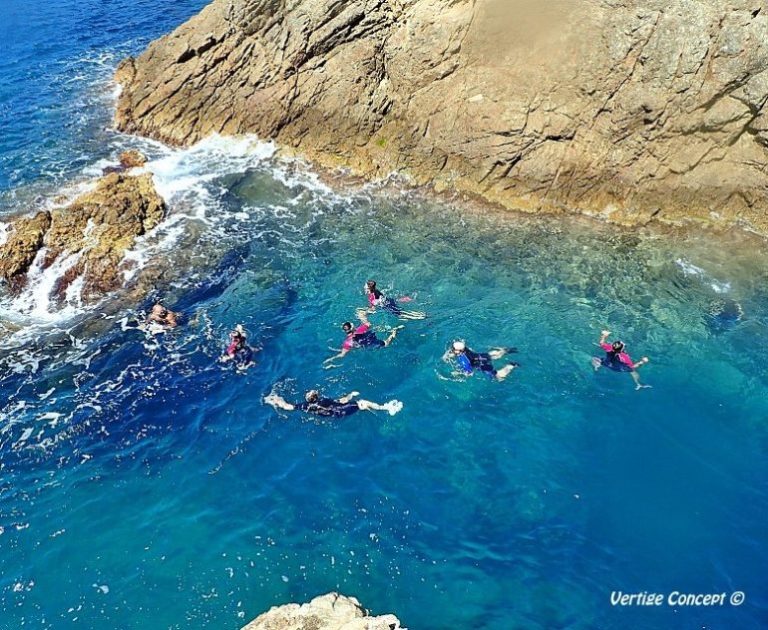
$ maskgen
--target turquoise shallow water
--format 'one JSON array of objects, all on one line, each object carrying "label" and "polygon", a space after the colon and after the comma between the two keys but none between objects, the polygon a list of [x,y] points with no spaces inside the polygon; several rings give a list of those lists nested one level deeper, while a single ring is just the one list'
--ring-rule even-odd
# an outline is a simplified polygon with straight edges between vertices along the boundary
[{"label": "turquoise shallow water", "polygon": [[[118,296],[95,310],[45,318],[29,313],[28,302],[3,300],[2,316],[21,332],[5,334],[0,357],[0,627],[236,628],[273,604],[302,600],[335,589],[355,596],[375,612],[395,612],[409,628],[762,628],[768,621],[764,583],[766,510],[768,259],[762,243],[742,235],[618,230],[592,222],[477,212],[467,204],[429,201],[391,187],[329,188],[301,167],[273,160],[267,147],[251,141],[213,141],[181,153],[86,125],[80,133],[94,144],[82,166],[72,165],[63,182],[91,173],[121,146],[139,145],[150,154],[159,186],[171,204],[172,216],[138,257],[149,261],[140,277],[185,314],[185,326],[157,341],[122,325],[149,302]],[[337,369],[323,370],[322,361],[341,340],[339,325],[363,302],[362,283],[371,276],[393,294],[412,294],[429,319],[408,324],[390,349],[355,351]],[[361,413],[333,424],[276,412],[260,401],[274,387],[291,400],[312,386],[336,396],[354,389],[373,400],[401,399],[406,407],[396,416]],[[515,344],[522,367],[505,383],[454,379],[439,358],[452,338],[465,337],[474,348]],[[745,592],[743,606],[619,608],[609,602],[613,591]],[[628,375],[593,372],[589,362],[604,326],[626,340],[632,355],[652,358],[641,374],[654,388],[635,393]],[[215,363],[229,327],[243,321],[260,351],[257,367],[240,375]],[[4,159],[20,169],[14,177],[4,168],[10,209],[23,189],[38,192],[60,182],[40,176],[7,146]],[[98,69],[81,87],[88,121],[108,120],[107,73]],[[71,146],[67,135],[54,137],[50,164]],[[382,330],[396,322],[381,312],[372,321]],[[169,261],[159,279],[152,275],[160,257]],[[736,303],[744,313],[735,323],[726,316]],[[107,52],[129,44],[104,42]]]}]

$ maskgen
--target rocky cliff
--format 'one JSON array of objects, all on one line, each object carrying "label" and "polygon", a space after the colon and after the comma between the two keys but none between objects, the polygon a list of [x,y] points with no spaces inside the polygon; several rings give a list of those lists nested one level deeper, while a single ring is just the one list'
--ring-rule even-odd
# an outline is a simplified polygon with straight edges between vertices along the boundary
[{"label": "rocky cliff", "polygon": [[[61,297],[74,280],[81,278],[83,282],[81,296],[83,300],[90,301],[122,285],[122,263],[125,252],[133,246],[136,238],[156,226],[164,217],[166,210],[165,203],[155,190],[151,174],[132,175],[112,172],[98,180],[94,189],[80,196],[67,206],[12,221],[5,241],[0,248],[0,275],[14,293],[22,289],[33,266],[45,269],[57,262],[62,262],[61,275],[52,291]],[[135,163],[138,155],[125,153],[121,158],[123,170]]]},{"label": "rocky cliff", "polygon": [[313,599],[307,604],[290,604],[274,607],[242,628],[242,630],[401,630],[399,620],[393,615],[371,617],[355,598],[347,597],[334,592]]},{"label": "rocky cliff", "polygon": [[370,178],[400,171],[419,184],[474,193],[505,206],[534,211],[574,210],[624,223],[697,221],[743,225],[768,234],[766,151],[768,144],[768,72],[768,8],[754,0],[469,0],[215,0],[197,16],[119,67],[117,79],[123,86],[116,113],[118,127],[175,144],[189,144],[213,132],[228,134],[254,133],[327,166],[345,165]]}]

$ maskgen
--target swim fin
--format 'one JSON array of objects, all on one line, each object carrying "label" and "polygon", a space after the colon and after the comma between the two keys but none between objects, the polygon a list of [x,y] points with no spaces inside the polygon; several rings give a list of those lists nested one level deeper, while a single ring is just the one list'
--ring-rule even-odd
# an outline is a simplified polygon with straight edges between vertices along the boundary
[{"label": "swim fin", "polygon": [[403,407],[403,403],[397,400],[393,400],[388,402],[384,405],[391,416],[396,415]]}]

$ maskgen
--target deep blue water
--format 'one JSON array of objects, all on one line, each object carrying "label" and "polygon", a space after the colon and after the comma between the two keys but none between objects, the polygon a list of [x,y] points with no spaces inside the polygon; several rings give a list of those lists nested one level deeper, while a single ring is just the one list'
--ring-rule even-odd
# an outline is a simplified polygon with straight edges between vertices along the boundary
[{"label": "deep blue water", "polygon": [[[212,140],[182,152],[110,132],[111,70],[119,60],[197,11],[202,2],[5,2],[0,26],[0,186],[4,213],[43,204],[50,193],[93,174],[123,146],[139,146],[150,155],[159,188],[171,205],[171,217],[136,253],[146,266],[132,281],[151,288],[149,297],[127,290],[88,311],[71,304],[63,314],[49,311],[42,277],[21,298],[0,300],[3,342],[0,354],[0,628],[237,628],[270,606],[337,590],[357,597],[376,613],[395,612],[409,628],[762,628],[768,624],[766,520],[768,516],[768,373],[764,361],[768,330],[768,258],[762,242],[744,235],[643,229],[633,233],[582,220],[526,217],[431,201],[387,187],[328,187],[302,166],[275,160],[268,147],[253,140]],[[429,319],[408,323],[390,349],[354,352],[335,369],[323,370],[322,362],[340,342],[339,325],[364,303],[361,286],[371,276],[394,294],[412,294]],[[336,396],[354,389],[376,402],[397,398],[405,403],[398,416],[361,413],[336,423],[273,411],[261,401],[273,388],[294,401],[312,386]],[[504,383],[455,379],[440,358],[449,342],[459,336],[478,349],[515,344],[522,367]],[[609,603],[611,591],[746,593],[742,606],[618,608]],[[631,355],[652,358],[641,374],[654,388],[635,392],[629,376],[591,370],[600,329],[607,327],[627,341]],[[125,325],[158,294],[184,313],[185,324],[164,338],[150,339]],[[216,363],[229,327],[242,321],[261,350],[257,367],[241,375]],[[379,312],[371,318],[382,331],[396,322]]]}]

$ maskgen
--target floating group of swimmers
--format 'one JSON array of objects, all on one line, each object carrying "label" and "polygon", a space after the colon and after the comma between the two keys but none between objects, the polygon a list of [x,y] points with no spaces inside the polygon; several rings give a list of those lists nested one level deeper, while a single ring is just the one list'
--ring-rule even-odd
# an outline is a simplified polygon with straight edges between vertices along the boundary
[{"label": "floating group of swimmers", "polygon": [[[380,340],[367,317],[380,308],[401,320],[423,320],[427,315],[420,311],[405,310],[399,305],[414,299],[407,296],[396,299],[386,296],[378,289],[375,281],[369,280],[364,286],[369,307],[357,309],[356,315],[360,323],[356,325],[349,321],[341,325],[346,338],[335,354],[324,361],[325,368],[338,367],[334,362],[355,348],[386,348],[393,342],[403,325],[391,327],[386,338]],[[359,411],[386,411],[394,416],[404,405],[396,399],[382,404],[359,398],[360,393],[355,391],[336,399],[321,396],[320,392],[314,389],[306,392],[304,402],[296,403],[289,402],[274,392],[265,397],[264,402],[278,409],[289,411],[301,411],[322,417],[345,417]],[[494,347],[485,352],[477,352],[471,349],[464,340],[453,340],[442,359],[453,366],[455,375],[467,377],[479,372],[496,381],[504,381],[520,364],[514,360],[498,368],[493,363],[518,350],[513,347]],[[651,386],[641,384],[637,370],[650,360],[645,356],[635,363],[626,352],[626,345],[620,340],[608,342],[610,331],[603,330],[597,344],[605,351],[605,357],[593,357],[592,364],[596,371],[603,367],[613,371],[630,373],[637,389]],[[229,334],[229,341],[220,359],[221,363],[233,362],[241,371],[253,365],[255,349],[248,344],[246,331],[240,323]],[[154,333],[174,328],[178,325],[179,315],[159,303],[154,305],[146,319],[146,328]]]}]

